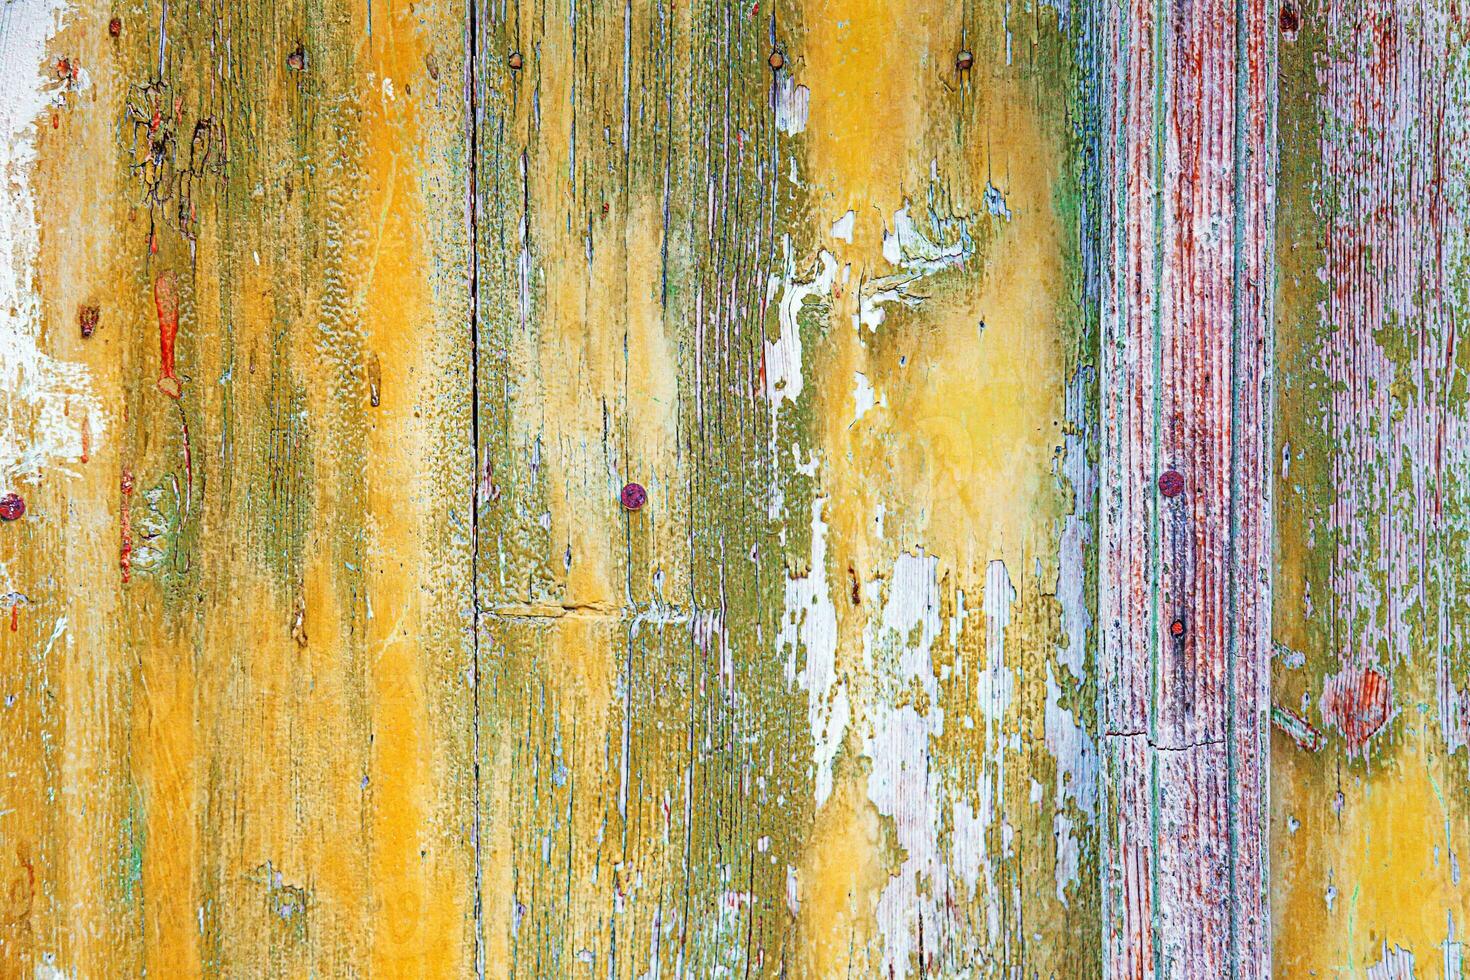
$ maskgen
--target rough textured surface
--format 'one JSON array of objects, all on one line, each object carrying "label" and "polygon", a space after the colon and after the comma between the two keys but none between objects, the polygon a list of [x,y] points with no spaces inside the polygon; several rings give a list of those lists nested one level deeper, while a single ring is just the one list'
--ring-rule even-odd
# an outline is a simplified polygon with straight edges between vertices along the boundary
[{"label": "rough textured surface", "polygon": [[950,976],[1032,978],[1459,974],[1467,721],[1461,360],[1464,36],[1454,5],[1323,4],[845,0],[588,2],[0,0],[0,976]]},{"label": "rough textured surface", "polygon": [[1467,595],[1467,417],[1465,348],[1458,335],[1466,311],[1466,165],[1470,158],[1470,70],[1463,10],[1451,3],[1305,3],[1294,12],[1296,32],[1281,48],[1282,197],[1276,238],[1280,257],[1279,396],[1277,441],[1279,549],[1275,699],[1321,730],[1323,750],[1309,754],[1278,735],[1273,756],[1274,915],[1280,968],[1291,975],[1459,976],[1470,889],[1460,869],[1470,828],[1466,783]]},{"label": "rough textured surface", "polygon": [[1104,76],[1112,96],[1106,111],[1105,199],[1110,220],[1102,270],[1099,592],[1101,719],[1105,780],[1104,876],[1105,962],[1110,974],[1122,976],[1267,976],[1271,968],[1266,901],[1265,775],[1270,637],[1269,389],[1271,372],[1269,236],[1272,201],[1272,28],[1264,4],[1205,1],[1172,6],[1165,20],[1151,3],[1109,7],[1104,14]]}]

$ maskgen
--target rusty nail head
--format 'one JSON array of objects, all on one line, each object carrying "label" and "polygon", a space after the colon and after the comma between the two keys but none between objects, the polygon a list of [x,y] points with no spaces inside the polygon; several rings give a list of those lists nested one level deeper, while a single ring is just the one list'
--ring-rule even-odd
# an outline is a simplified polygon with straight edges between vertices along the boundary
[{"label": "rusty nail head", "polygon": [[1182,619],[1175,619],[1170,625],[1169,630],[1171,635],[1176,638],[1182,638],[1185,633],[1185,625]]},{"label": "rusty nail head", "polygon": [[508,65],[513,70],[520,70],[523,65],[523,60],[520,53],[517,51],[511,53],[508,58]]},{"label": "rusty nail head", "polygon": [[967,71],[973,66],[974,60],[973,54],[967,49],[961,49],[956,56],[956,66],[959,71]]},{"label": "rusty nail head", "polygon": [[0,497],[0,520],[9,521],[14,521],[23,516],[26,510],[25,500],[17,493],[12,492]]},{"label": "rusty nail head", "polygon": [[99,308],[95,306],[81,306],[79,310],[79,323],[82,338],[90,338],[94,333],[99,321]]},{"label": "rusty nail head", "polygon": [[638,483],[630,482],[623,487],[620,496],[620,500],[622,507],[629,511],[636,512],[643,507],[647,499],[647,493],[644,487]]},{"label": "rusty nail head", "polygon": [[122,23],[119,17],[114,17],[109,21],[108,28],[109,35],[114,38],[119,37],[122,29]]},{"label": "rusty nail head", "polygon": [[1181,494],[1184,490],[1184,477],[1176,470],[1171,468],[1160,475],[1158,485],[1160,492],[1167,498],[1172,498]]},{"label": "rusty nail head", "polygon": [[304,47],[299,43],[295,50],[287,57],[288,67],[299,72],[305,69],[305,56]]},{"label": "rusty nail head", "polygon": [[770,55],[768,61],[770,67],[774,70],[780,70],[784,65],[784,55],[779,51],[773,51]]}]

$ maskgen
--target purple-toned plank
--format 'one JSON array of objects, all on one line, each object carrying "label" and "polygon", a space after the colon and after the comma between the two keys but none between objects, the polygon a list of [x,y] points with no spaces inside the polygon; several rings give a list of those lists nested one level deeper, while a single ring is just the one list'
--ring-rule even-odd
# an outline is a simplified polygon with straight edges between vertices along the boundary
[{"label": "purple-toned plank", "polygon": [[1192,0],[1164,7],[1136,0],[1111,9],[1108,106],[1110,236],[1104,270],[1100,583],[1102,722],[1106,736],[1108,819],[1104,853],[1105,954],[1109,976],[1267,976],[1271,970],[1266,891],[1266,745],[1270,643],[1269,299],[1272,180],[1274,19],[1260,0]]}]

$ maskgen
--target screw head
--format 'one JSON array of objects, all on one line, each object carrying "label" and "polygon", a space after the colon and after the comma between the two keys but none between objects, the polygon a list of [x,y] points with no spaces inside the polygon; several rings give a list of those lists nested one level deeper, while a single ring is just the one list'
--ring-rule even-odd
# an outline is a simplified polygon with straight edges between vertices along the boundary
[{"label": "screw head", "polygon": [[1178,496],[1184,491],[1185,483],[1183,476],[1177,470],[1169,469],[1160,475],[1158,482],[1159,490],[1164,497],[1171,498]]},{"label": "screw head", "polygon": [[647,501],[647,493],[644,487],[638,483],[630,482],[623,487],[620,496],[620,502],[623,508],[631,512],[635,512],[641,509]]},{"label": "screw head", "polygon": [[962,49],[957,53],[956,60],[956,68],[960,71],[967,71],[974,65],[974,55],[967,49]]},{"label": "screw head", "polygon": [[508,65],[511,70],[518,71],[523,67],[523,61],[521,53],[517,51],[510,54],[507,60]]},{"label": "screw head", "polygon": [[14,521],[23,516],[26,510],[25,500],[17,493],[12,492],[0,497],[0,520],[9,521]]},{"label": "screw head", "polygon": [[784,55],[779,51],[773,51],[768,58],[768,63],[771,69],[778,70],[784,66]]}]

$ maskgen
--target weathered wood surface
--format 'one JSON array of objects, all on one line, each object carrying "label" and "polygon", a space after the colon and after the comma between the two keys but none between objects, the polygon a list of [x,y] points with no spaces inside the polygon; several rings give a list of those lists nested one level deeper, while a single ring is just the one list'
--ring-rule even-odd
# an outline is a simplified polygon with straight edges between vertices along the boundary
[{"label": "weathered wood surface", "polygon": [[1101,347],[1101,470],[1099,558],[1100,726],[1104,747],[1104,961],[1111,976],[1269,976],[1270,938],[1266,906],[1266,737],[1270,651],[1270,229],[1274,23],[1265,3],[1203,0],[1163,8],[1150,3],[1109,5],[1102,21],[1108,42],[1099,56],[1109,91],[1105,198],[1113,232],[1103,245]]},{"label": "weathered wood surface", "polygon": [[1312,726],[1274,737],[1272,786],[1273,900],[1278,962],[1283,975],[1461,976],[1470,888],[1461,871],[1470,831],[1465,748],[1470,635],[1467,567],[1467,365],[1462,336],[1466,304],[1466,164],[1470,157],[1470,67],[1464,9],[1457,4],[1344,2],[1284,7],[1281,58],[1281,191],[1276,239],[1280,262],[1277,565],[1275,703]]},{"label": "weathered wood surface", "polygon": [[[4,590],[13,602],[0,671],[5,689],[3,953],[5,975],[342,975],[351,971],[452,976],[474,965],[473,714],[466,681],[471,617],[471,379],[464,282],[463,16],[446,6],[369,10],[242,4],[67,5],[8,3],[0,20],[5,76],[43,94],[9,124],[7,286],[5,484],[26,497],[27,515],[3,529]],[[96,331],[84,339],[77,322],[82,308],[97,308]]]},{"label": "weathered wood surface", "polygon": [[[457,3],[0,0],[0,492],[22,496],[26,513],[0,524],[0,976],[1457,976],[1467,903],[1457,864],[1466,833],[1464,386],[1458,354],[1467,51],[1459,8],[1426,0],[1033,3],[866,0]],[[648,490],[637,510],[619,503],[628,482]]]}]

